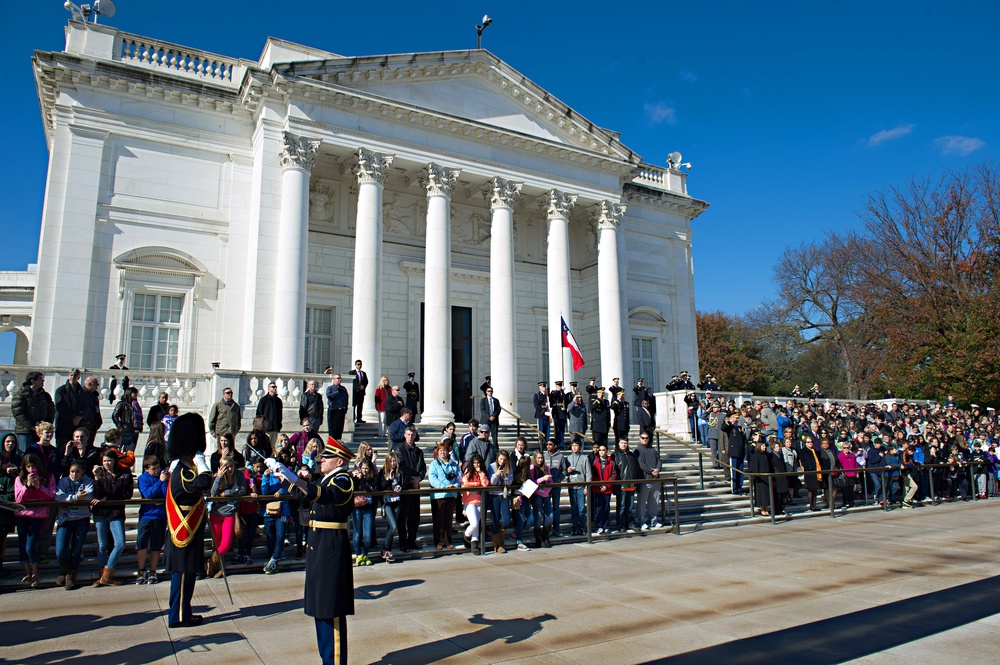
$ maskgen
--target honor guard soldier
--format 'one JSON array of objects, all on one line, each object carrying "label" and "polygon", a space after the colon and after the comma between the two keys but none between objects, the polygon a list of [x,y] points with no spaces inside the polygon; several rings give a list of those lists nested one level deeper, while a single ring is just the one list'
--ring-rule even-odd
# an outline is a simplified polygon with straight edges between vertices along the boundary
[{"label": "honor guard soldier", "polygon": [[694,391],[696,387],[691,380],[691,374],[687,371],[682,371],[680,377],[681,380],[680,389]]},{"label": "honor guard soldier", "polygon": [[480,392],[485,394],[486,389],[491,386],[491,375],[485,376],[485,381],[481,384],[480,388]]},{"label": "honor guard soldier", "polygon": [[567,419],[567,408],[566,395],[563,390],[564,381],[554,381],[554,387],[549,393],[549,403],[554,431],[553,437],[557,442],[557,446],[562,447],[564,443]]},{"label": "honor guard soldier", "polygon": [[598,445],[607,445],[608,439],[608,434],[611,428],[611,417],[610,406],[607,400],[604,398],[605,388],[601,386],[596,388],[596,395],[592,398],[589,409],[590,413],[590,424],[594,442]]},{"label": "honor guard soldier", "polygon": [[590,377],[589,382],[585,389],[591,399],[596,392],[596,377]]},{"label": "honor guard soldier", "polygon": [[211,489],[214,479],[204,455],[206,448],[205,421],[198,413],[186,413],[177,418],[172,425],[166,446],[167,457],[175,462],[170,474],[166,499],[166,510],[169,538],[165,545],[165,568],[171,575],[168,627],[173,629],[202,625],[202,616],[192,614],[191,604],[196,575],[204,570],[204,527],[207,520],[204,493]]},{"label": "honor guard soldier", "polygon": [[[305,586],[305,614],[314,618],[319,652],[324,665],[346,665],[348,661],[348,650],[346,616],[354,614],[354,590],[350,540],[348,534],[348,522],[354,509],[354,483],[349,471],[349,462],[355,455],[334,438],[329,437],[320,458],[321,479],[315,483],[299,478],[293,484],[311,503],[308,528]],[[280,466],[276,461],[268,460],[269,465]]]},{"label": "honor guard soldier", "polygon": [[667,391],[671,391],[680,390],[682,384],[679,375],[672,375],[671,381],[667,383],[665,387]]},{"label": "honor guard soldier", "polygon": [[405,406],[411,410],[415,421],[419,412],[420,386],[416,381],[414,372],[409,372],[407,381],[403,385],[403,389],[406,391]]},{"label": "honor guard soldier", "polygon": [[613,383],[608,389],[612,402],[618,399],[618,394],[624,393],[624,389],[620,385],[620,377],[616,377],[612,379]]}]

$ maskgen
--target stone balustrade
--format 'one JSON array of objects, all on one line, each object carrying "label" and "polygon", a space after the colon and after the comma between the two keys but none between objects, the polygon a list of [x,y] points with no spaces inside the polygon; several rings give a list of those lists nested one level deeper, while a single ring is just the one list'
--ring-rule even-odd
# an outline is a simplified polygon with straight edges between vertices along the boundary
[{"label": "stone balustrade", "polygon": [[119,33],[115,50],[115,59],[126,63],[167,70],[172,74],[180,74],[214,82],[238,86],[242,79],[245,66],[237,60],[172,44],[134,35]]},{"label": "stone balustrade", "polygon": [[686,178],[688,173],[670,169],[643,163],[639,168],[632,180],[633,183],[654,189],[672,192],[687,196]]},{"label": "stone balustrade", "polygon": [[[122,380],[127,375],[130,386],[138,389],[138,400],[144,411],[156,403],[160,394],[166,392],[170,403],[178,405],[180,412],[197,412],[207,417],[212,405],[221,398],[223,389],[227,387],[234,388],[234,397],[243,408],[243,432],[249,432],[260,399],[266,394],[269,383],[275,382],[284,407],[283,430],[293,432],[299,428],[298,409],[307,380],[316,380],[319,392],[325,395],[325,390],[331,383],[331,376],[324,374],[249,372],[219,368],[210,373],[194,374],[132,370],[125,371],[108,369],[92,370],[84,369],[83,378],[93,375],[99,380],[103,418],[106,427],[110,426],[112,405],[123,393]],[[54,396],[56,389],[65,383],[72,367],[34,367],[23,365],[0,365],[0,431],[12,430],[14,425],[11,410],[11,399],[21,387],[28,372],[37,369],[45,373],[45,390]],[[352,387],[350,376],[345,376],[342,384],[350,395]],[[353,431],[353,421],[349,418],[345,431]],[[114,379],[117,379],[112,396],[111,386]]]}]

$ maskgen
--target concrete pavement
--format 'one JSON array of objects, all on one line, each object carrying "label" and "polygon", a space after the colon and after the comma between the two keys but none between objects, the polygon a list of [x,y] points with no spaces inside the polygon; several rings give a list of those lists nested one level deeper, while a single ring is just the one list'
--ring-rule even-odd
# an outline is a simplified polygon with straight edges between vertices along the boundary
[{"label": "concrete pavement", "polygon": [[[355,569],[357,615],[349,620],[351,662],[401,665],[407,663],[730,663],[891,663],[994,662],[1000,640],[1000,570],[996,534],[1000,500],[883,512],[871,512],[698,532],[678,537],[664,533],[619,538],[594,544],[557,544],[552,549],[474,557],[466,553]],[[206,615],[206,624],[196,629],[166,629],[167,584],[67,591],[50,587],[0,595],[0,663],[172,663],[197,664],[316,663],[313,622],[302,614],[303,572],[239,576],[229,579],[236,605],[231,607],[220,579],[197,583],[194,610]]]}]

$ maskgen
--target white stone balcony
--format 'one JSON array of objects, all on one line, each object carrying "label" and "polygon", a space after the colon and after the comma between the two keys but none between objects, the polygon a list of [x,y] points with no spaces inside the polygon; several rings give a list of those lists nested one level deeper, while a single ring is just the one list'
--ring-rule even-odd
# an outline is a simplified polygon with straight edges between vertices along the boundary
[{"label": "white stone balcony", "polygon": [[688,174],[679,170],[661,167],[643,163],[639,166],[638,173],[632,178],[631,182],[637,185],[657,190],[670,192],[684,196],[688,196],[686,181]]},{"label": "white stone balcony", "polygon": [[66,52],[125,63],[169,74],[235,89],[239,88],[248,63],[242,60],[118,31],[112,27],[86,22],[70,21],[66,29]]}]

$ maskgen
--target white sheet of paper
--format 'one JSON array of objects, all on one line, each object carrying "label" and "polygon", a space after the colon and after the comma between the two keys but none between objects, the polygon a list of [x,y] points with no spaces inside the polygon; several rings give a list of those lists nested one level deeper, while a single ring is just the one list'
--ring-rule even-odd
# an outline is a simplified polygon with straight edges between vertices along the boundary
[{"label": "white sheet of paper", "polygon": [[523,483],[519,490],[519,493],[526,497],[530,498],[535,492],[538,488],[538,485],[533,481],[527,478]]}]

